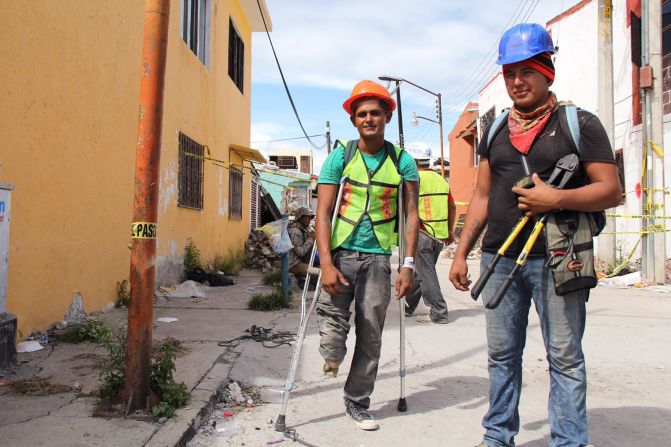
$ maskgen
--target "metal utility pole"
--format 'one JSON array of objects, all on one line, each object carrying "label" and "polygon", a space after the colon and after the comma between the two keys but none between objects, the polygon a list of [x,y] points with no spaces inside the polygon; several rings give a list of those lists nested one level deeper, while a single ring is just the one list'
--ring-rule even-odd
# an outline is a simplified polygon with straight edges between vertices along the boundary
[{"label": "metal utility pole", "polygon": [[444,153],[443,132],[443,128],[442,105],[442,97],[440,93],[437,93],[437,111],[439,128],[440,138],[440,143],[441,165],[441,176],[445,179],[445,160]]},{"label": "metal utility pole", "polygon": [[400,80],[395,80],[396,86],[397,105],[398,115],[398,122],[399,142],[399,146],[404,149],[404,135],[403,131],[402,112],[401,101],[400,84]]},{"label": "metal utility pole", "polygon": [[327,149],[327,153],[329,153],[330,155],[331,149],[331,134],[330,123],[331,122],[327,121],[325,131],[326,131]]},{"label": "metal utility pole", "polygon": [[153,395],[150,388],[150,370],[152,339],[155,263],[157,227],[160,147],[162,124],[164,84],[167,47],[170,0],[146,0],[141,76],[138,134],[136,148],[135,187],[133,213],[130,279],[131,289],[131,298],[128,315],[127,361],[124,387],[117,398],[130,411],[152,406]]},{"label": "metal utility pole", "polygon": [[[612,0],[599,0],[598,9],[598,95],[598,116],[604,127],[614,150],[614,110],[613,87],[613,46],[612,23]],[[615,266],[616,258],[616,218],[607,218],[605,230],[598,238],[598,258],[609,266]],[[615,214],[615,209],[609,209],[608,214]]]},{"label": "metal utility pole", "polygon": [[[643,104],[642,136],[645,172],[645,179],[642,209],[642,215],[665,215],[664,200],[664,177],[662,156],[656,152],[654,145],[661,148],[663,140],[662,107],[661,20],[661,6],[659,1],[643,0],[641,6],[642,15],[641,22],[642,61],[641,74],[641,85]],[[642,281],[648,285],[665,283],[665,260],[666,256],[665,237],[663,232],[643,234]],[[654,217],[643,220],[643,226],[651,230],[659,222],[663,229],[665,220],[661,219],[657,222]]]}]

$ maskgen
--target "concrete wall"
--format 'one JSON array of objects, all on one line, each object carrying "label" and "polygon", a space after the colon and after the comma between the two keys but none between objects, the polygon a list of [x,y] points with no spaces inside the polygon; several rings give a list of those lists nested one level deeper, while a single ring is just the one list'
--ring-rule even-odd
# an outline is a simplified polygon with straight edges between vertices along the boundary
[{"label": "concrete wall", "polygon": [[[474,163],[475,139],[459,137],[460,135],[473,121],[478,119],[478,105],[475,103],[468,103],[465,109],[458,119],[455,125],[448,135],[450,150],[450,190],[455,201],[458,202],[470,202],[475,186],[477,175],[477,167]],[[466,214],[468,206],[457,204],[457,218],[462,214]]]},{"label": "concrete wall", "polygon": [[[115,299],[115,283],[129,276],[129,226],[132,216],[134,167],[144,11],[143,2],[134,0],[45,0],[38,2],[0,0],[1,55],[0,84],[3,88],[3,114],[0,181],[14,184],[7,309],[18,316],[20,336],[45,327],[62,318],[77,291],[83,295],[86,311],[97,310]],[[243,242],[248,230],[249,200],[243,199],[242,221],[228,220],[228,170],[206,162],[203,211],[177,208],[178,135],[181,131],[210,149],[210,157],[239,164],[243,162],[227,149],[231,143],[249,145],[251,65],[251,30],[237,1],[212,1],[210,68],[206,68],[180,38],[180,0],[172,0],[171,7],[161,158],[157,274],[160,283],[171,282],[180,276],[183,251],[187,238],[194,239],[205,261]],[[245,89],[242,95],[227,74],[229,15],[233,20],[245,44]],[[250,173],[245,170],[244,195],[249,196]]]}]

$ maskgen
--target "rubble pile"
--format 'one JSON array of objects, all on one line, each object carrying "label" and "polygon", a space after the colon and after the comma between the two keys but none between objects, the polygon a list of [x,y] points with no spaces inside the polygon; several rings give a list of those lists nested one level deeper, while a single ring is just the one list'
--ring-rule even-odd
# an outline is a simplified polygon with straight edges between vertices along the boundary
[{"label": "rubble pile", "polygon": [[263,231],[255,230],[250,233],[245,245],[247,255],[246,268],[259,269],[263,272],[268,272],[280,268],[280,259],[274,250],[270,238]]}]

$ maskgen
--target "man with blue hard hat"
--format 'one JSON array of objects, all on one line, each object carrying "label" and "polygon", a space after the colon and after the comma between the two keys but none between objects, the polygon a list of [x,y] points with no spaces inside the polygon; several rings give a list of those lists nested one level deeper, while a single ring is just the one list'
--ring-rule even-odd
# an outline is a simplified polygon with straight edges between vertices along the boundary
[{"label": "man with blue hard hat", "polygon": [[[522,355],[525,344],[529,310],[532,300],[538,314],[549,365],[550,387],[548,407],[550,431],[549,446],[588,446],[588,433],[586,409],[586,372],[582,344],[589,290],[596,282],[586,281],[566,291],[558,273],[565,264],[576,270],[569,274],[591,279],[584,266],[589,262],[593,273],[592,235],[597,232],[590,223],[587,233],[588,242],[572,245],[561,252],[552,250],[550,224],[546,225],[542,237],[530,246],[524,242],[531,239],[531,224],[524,227],[519,235],[507,234],[526,216],[537,220],[537,226],[547,216],[571,215],[574,222],[593,222],[587,217],[619,203],[621,192],[612,150],[606,132],[597,117],[570,104],[559,103],[550,88],[556,76],[552,58],[555,51],[551,37],[541,25],[524,23],[509,29],[501,38],[497,63],[502,66],[503,80],[514,107],[485,130],[477,151],[481,158],[476,185],[450,272],[450,279],[458,290],[470,290],[466,257],[486,225],[487,230],[482,243],[481,272],[493,266],[492,273],[482,290],[483,302],[488,303],[497,292],[506,291],[500,303],[485,309],[488,344],[489,408],[483,419],[485,434],[481,447],[513,446],[520,424],[518,408],[522,386]],[[561,190],[550,186],[562,159],[572,154],[577,166]],[[525,174],[528,181],[524,188],[513,186]],[[517,264],[523,266],[516,276],[511,273]],[[567,237],[575,237],[576,232],[566,230]],[[501,286],[512,280],[507,291]]]}]

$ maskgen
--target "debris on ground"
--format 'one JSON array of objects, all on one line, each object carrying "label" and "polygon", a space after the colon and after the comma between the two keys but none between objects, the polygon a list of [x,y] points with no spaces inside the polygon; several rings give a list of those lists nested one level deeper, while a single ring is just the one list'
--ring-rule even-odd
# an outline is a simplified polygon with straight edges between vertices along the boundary
[{"label": "debris on ground", "polygon": [[[192,440],[187,443],[187,447],[194,447],[209,446],[213,445],[213,438],[220,437],[231,437],[245,432],[244,425],[239,421],[242,413],[262,404],[261,396],[263,388],[252,386],[246,386],[235,381],[229,380],[227,387],[222,394],[221,401],[216,404],[213,413],[203,423]],[[271,420],[266,428],[272,430],[273,426]],[[254,427],[259,431],[262,427]]]},{"label": "debris on ground", "polygon": [[26,353],[38,351],[44,349],[44,346],[37,341],[33,340],[29,340],[27,341],[23,341],[18,343],[16,347],[16,353]]},{"label": "debris on ground", "polygon": [[79,391],[79,388],[58,384],[53,384],[49,382],[49,378],[32,378],[13,381],[8,386],[11,393],[16,394],[35,396],[42,396],[56,394],[76,392]]},{"label": "debris on ground", "polygon": [[194,280],[188,280],[177,286],[174,290],[173,290],[165,294],[165,298],[206,298],[206,295],[201,288]]},{"label": "debris on ground", "polygon": [[245,249],[247,254],[246,267],[253,269],[260,269],[263,273],[279,269],[280,265],[280,258],[274,250],[273,245],[271,240],[265,232],[260,230],[253,230],[250,234],[248,239],[245,244]]}]

